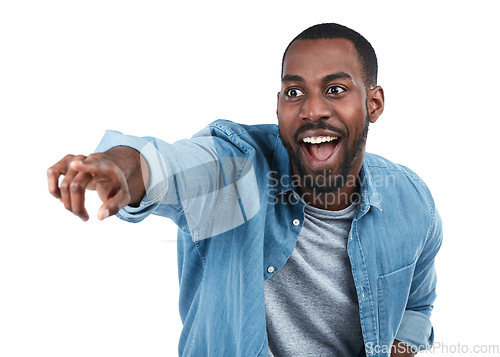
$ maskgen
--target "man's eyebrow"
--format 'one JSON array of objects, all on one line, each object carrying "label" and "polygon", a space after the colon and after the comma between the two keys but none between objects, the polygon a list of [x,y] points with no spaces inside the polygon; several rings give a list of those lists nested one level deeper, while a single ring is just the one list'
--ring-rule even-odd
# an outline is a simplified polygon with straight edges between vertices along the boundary
[{"label": "man's eyebrow", "polygon": [[287,74],[288,75],[283,76],[281,81],[284,82],[305,82],[304,78],[300,77],[302,76],[295,75],[291,75]]},{"label": "man's eyebrow", "polygon": [[[339,79],[347,79],[353,81],[353,80],[352,76],[344,72],[336,72],[338,73],[333,73],[326,76],[322,79],[323,83]],[[288,74],[284,76],[283,76],[281,81],[284,82],[305,82],[304,78],[298,75],[292,75]]]},{"label": "man's eyebrow", "polygon": [[344,72],[339,72],[331,74],[330,74],[324,77],[322,80],[323,83],[339,79],[348,79],[352,81],[354,81],[353,80],[352,76]]}]

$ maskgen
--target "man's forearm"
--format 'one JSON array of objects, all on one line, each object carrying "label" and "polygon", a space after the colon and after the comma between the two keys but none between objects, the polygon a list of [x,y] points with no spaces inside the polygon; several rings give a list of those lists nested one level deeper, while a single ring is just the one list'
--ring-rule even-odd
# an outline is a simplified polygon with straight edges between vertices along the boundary
[{"label": "man's forearm", "polygon": [[391,351],[391,357],[412,357],[416,355],[416,353],[412,351],[411,347],[398,340],[394,340]]}]

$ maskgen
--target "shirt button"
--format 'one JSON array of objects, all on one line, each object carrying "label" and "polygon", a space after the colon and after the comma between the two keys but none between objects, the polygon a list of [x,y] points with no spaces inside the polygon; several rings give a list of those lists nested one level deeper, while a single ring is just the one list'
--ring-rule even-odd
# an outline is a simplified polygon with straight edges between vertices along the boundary
[{"label": "shirt button", "polygon": [[269,266],[267,270],[269,274],[270,273],[273,273],[275,269],[274,268],[273,266]]},{"label": "shirt button", "polygon": [[297,219],[294,219],[292,223],[294,226],[298,226],[300,223],[301,222]]}]

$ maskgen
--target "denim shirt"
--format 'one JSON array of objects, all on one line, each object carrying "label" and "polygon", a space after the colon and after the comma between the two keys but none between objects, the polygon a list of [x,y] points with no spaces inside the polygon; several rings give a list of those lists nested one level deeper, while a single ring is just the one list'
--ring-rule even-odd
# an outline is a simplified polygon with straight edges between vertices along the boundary
[{"label": "denim shirt", "polygon": [[[243,125],[219,119],[189,139],[170,144],[154,138],[139,138],[108,130],[96,151],[102,152],[120,144],[138,150],[149,164],[150,176],[147,192],[139,207],[126,207],[118,213],[119,218],[132,222],[139,222],[152,213],[172,219],[179,227],[177,240],[180,293],[179,309],[183,327],[179,342],[179,356],[268,356],[264,291],[264,281],[277,272],[291,255],[304,220],[304,202],[295,192],[288,153],[283,145],[276,125]],[[442,241],[442,224],[429,190],[421,179],[409,169],[376,155],[366,153],[360,174],[360,201],[349,234],[347,247],[359,304],[359,315],[367,356],[389,356],[393,340],[397,339],[419,350],[431,347],[433,340],[433,329],[429,318],[436,295],[436,277],[434,260]]]}]

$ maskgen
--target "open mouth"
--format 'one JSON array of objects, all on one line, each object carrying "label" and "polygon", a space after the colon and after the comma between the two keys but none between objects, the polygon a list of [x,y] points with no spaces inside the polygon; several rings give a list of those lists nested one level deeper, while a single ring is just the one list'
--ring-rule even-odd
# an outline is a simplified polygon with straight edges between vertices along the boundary
[{"label": "open mouth", "polygon": [[303,148],[314,161],[325,161],[329,159],[333,154],[340,141],[339,136],[328,136],[308,136],[303,138],[301,145]]}]

